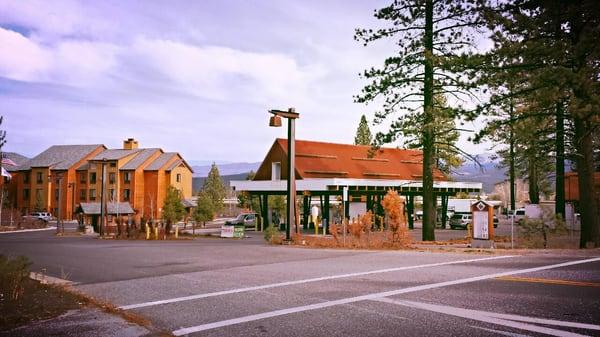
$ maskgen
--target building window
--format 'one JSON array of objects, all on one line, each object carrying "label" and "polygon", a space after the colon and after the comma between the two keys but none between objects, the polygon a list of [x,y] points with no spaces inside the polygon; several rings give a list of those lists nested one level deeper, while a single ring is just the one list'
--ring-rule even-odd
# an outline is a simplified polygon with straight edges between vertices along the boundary
[{"label": "building window", "polygon": [[116,167],[116,162],[110,162],[109,166],[112,167]]},{"label": "building window", "polygon": [[24,184],[28,184],[29,182],[29,172],[26,172],[23,176],[23,182]]},{"label": "building window", "polygon": [[55,201],[58,201],[59,199],[59,189],[55,189],[54,192],[54,197]]},{"label": "building window", "polygon": [[110,172],[112,173],[109,173],[109,182],[110,184],[114,184],[116,180],[116,174],[114,172]]},{"label": "building window", "polygon": [[129,201],[130,199],[130,189],[124,189],[123,192],[123,197],[124,201]]},{"label": "building window", "polygon": [[281,163],[279,162],[273,162],[272,165],[272,180],[281,180]]},{"label": "building window", "polygon": [[80,191],[80,195],[79,199],[83,201],[84,200],[86,199],[86,193],[87,193],[86,189],[81,189]]},{"label": "building window", "polygon": [[109,189],[109,200],[114,201],[116,201],[116,196],[115,189]]},{"label": "building window", "polygon": [[36,177],[36,182],[39,184],[43,183],[43,177],[42,172],[37,172]]},{"label": "building window", "polygon": [[85,184],[86,182],[87,174],[85,173],[80,173],[80,182],[81,184]]},{"label": "building window", "polygon": [[96,172],[91,172],[90,175],[90,184],[96,184]]},{"label": "building window", "polygon": [[90,189],[89,192],[89,200],[92,201],[96,200],[96,190],[94,189]]},{"label": "building window", "polygon": [[29,200],[29,189],[23,189],[23,200]]},{"label": "building window", "polygon": [[176,176],[176,182],[179,182],[177,183],[181,182],[181,175],[179,172]]},{"label": "building window", "polygon": [[130,183],[131,179],[131,172],[124,172],[124,183]]}]

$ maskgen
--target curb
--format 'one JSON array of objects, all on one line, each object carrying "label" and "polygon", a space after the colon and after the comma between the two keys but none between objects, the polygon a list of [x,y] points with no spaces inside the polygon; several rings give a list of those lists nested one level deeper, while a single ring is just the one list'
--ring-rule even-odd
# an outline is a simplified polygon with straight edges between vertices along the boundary
[{"label": "curb", "polygon": [[32,229],[28,229],[9,231],[0,231],[0,234],[20,233],[31,232],[43,231],[50,230],[56,230],[56,227],[46,227],[48,228]]}]

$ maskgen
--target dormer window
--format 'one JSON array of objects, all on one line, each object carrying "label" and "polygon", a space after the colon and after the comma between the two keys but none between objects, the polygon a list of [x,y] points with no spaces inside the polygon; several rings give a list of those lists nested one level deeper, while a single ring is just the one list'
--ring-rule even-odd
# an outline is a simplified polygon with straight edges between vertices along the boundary
[{"label": "dormer window", "polygon": [[279,162],[273,162],[272,165],[272,172],[271,170],[272,176],[272,180],[275,181],[281,180],[281,163]]}]

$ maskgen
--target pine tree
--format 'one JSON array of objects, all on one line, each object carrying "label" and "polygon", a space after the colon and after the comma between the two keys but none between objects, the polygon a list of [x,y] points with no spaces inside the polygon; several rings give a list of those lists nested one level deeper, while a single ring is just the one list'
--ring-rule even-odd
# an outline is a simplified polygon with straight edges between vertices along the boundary
[{"label": "pine tree", "polygon": [[216,213],[220,212],[224,206],[223,198],[224,199],[226,194],[226,190],[224,185],[220,177],[219,171],[217,166],[214,162],[204,183],[202,190],[208,194],[212,201],[213,206]]},{"label": "pine tree", "polygon": [[185,214],[185,209],[181,201],[180,191],[173,186],[169,186],[164,202],[163,206],[162,217],[166,224],[165,229],[166,233],[170,233],[171,228],[172,224],[182,219]]},{"label": "pine tree", "polygon": [[[600,83],[597,79],[600,72],[600,46],[596,29],[600,24],[600,8],[595,0],[585,0],[569,2],[562,1],[518,0],[504,3],[494,3],[485,11],[488,25],[493,32],[492,37],[495,47],[490,54],[490,60],[482,75],[495,91],[490,102],[491,106],[510,99],[524,99],[536,107],[527,113],[512,116],[508,122],[512,124],[522,119],[544,118],[544,123],[553,123],[555,129],[553,133],[557,189],[561,189],[565,155],[574,158],[577,165],[579,185],[587,188],[580,188],[579,202],[582,228],[579,247],[593,246],[600,247],[600,213],[595,194],[594,175],[593,135],[600,130]],[[557,190],[557,212],[564,212],[562,191]],[[519,80],[518,84],[507,92],[505,84],[510,82],[509,78]],[[568,144],[567,137],[571,138],[573,153],[563,153]],[[567,127],[572,127],[573,133],[567,134]]]},{"label": "pine tree", "polygon": [[357,129],[355,138],[354,143],[356,145],[371,145],[372,143],[372,135],[368,125],[368,123],[365,115],[362,115],[359,125]]},{"label": "pine tree", "polygon": [[[215,212],[211,197],[205,191],[201,191],[198,195],[197,202],[197,206],[194,210],[193,214],[193,218],[194,222],[202,222],[204,227],[206,221],[210,221],[214,219]],[[195,230],[195,226],[194,224],[193,230]]]},{"label": "pine tree", "polygon": [[[388,118],[396,117],[387,133],[377,133],[376,143],[380,144],[393,142],[403,133],[403,122],[412,119],[421,123],[421,140],[423,155],[423,230],[422,237],[425,242],[435,240],[436,205],[437,199],[433,189],[433,172],[436,165],[436,116],[434,106],[434,98],[436,94],[451,95],[459,101],[471,95],[472,79],[466,71],[472,67],[472,54],[475,50],[472,31],[482,24],[475,0],[436,1],[432,0],[395,0],[391,5],[375,11],[375,18],[389,22],[390,26],[376,30],[366,29],[356,29],[355,39],[361,41],[366,45],[378,40],[392,38],[397,38],[398,54],[387,58],[380,69],[372,68],[364,72],[363,77],[372,80],[355,100],[359,103],[368,103],[383,98],[383,110],[375,113],[375,122],[379,123]],[[464,111],[458,103],[451,116],[455,118],[463,114]]]}]

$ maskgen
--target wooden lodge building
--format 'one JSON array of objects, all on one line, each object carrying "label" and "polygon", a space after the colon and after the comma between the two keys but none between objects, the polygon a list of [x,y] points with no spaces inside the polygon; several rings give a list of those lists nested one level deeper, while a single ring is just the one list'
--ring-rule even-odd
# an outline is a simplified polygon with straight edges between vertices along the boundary
[{"label": "wooden lodge building", "polygon": [[[25,214],[35,211],[49,211],[55,217],[60,213],[62,219],[75,219],[80,212],[84,215],[94,216],[99,213],[102,187],[102,166],[105,166],[105,196],[109,211],[114,208],[120,214],[132,214],[137,222],[141,217],[159,219],[168,187],[173,186],[181,192],[182,199],[192,198],[192,169],[178,152],[166,152],[159,148],[139,148],[136,140],[129,138],[124,141],[122,149],[108,149],[102,144],[86,145],[54,145],[11,170],[12,178],[9,183],[11,204]],[[111,204],[123,204],[118,207],[110,207]]]},{"label": "wooden lodge building", "polygon": [[[307,224],[309,208],[314,198],[318,198],[322,212],[323,224],[332,223],[331,204],[341,199],[345,187],[348,191],[348,199],[344,206],[346,216],[352,217],[370,210],[379,214],[382,209],[380,205],[382,198],[389,189],[395,189],[402,195],[407,197],[407,211],[412,215],[414,211],[414,197],[422,194],[422,151],[391,148],[381,148],[375,151],[369,146],[352,145],[310,141],[296,140],[295,171],[297,194],[303,197],[303,223]],[[259,168],[253,180],[249,181],[231,181],[231,186],[235,189],[260,198],[262,219],[269,219],[268,195],[287,195],[287,139],[276,139]],[[450,181],[441,171],[437,170],[434,173],[434,191],[442,202],[442,214],[445,218],[448,197],[453,196],[460,192],[479,193],[482,189],[482,183]],[[409,215],[409,225],[412,229],[413,217]]]}]

